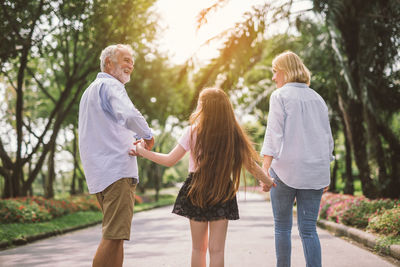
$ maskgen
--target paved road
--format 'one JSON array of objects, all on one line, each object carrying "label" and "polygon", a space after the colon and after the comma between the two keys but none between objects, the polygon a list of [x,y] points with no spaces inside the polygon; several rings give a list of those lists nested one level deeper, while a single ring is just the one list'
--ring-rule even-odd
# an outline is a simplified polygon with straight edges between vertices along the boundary
[{"label": "paved road", "polygon": [[[131,241],[125,243],[125,267],[185,267],[190,265],[191,244],[187,219],[171,214],[171,206],[135,214],[133,221],[133,228]],[[242,192],[239,198],[240,220],[230,222],[227,239],[225,261],[227,267],[260,267],[275,266],[272,210],[269,202],[265,202],[259,195],[247,192],[246,201]],[[22,267],[26,266],[33,267],[66,267],[91,266],[91,261],[101,237],[101,228],[99,225],[90,228],[36,242],[31,244],[0,252],[0,267]],[[385,259],[340,238],[335,237],[324,230],[318,229],[322,247],[323,267],[330,267],[379,267],[400,266],[397,264],[391,263]],[[292,237],[292,267],[305,266],[301,243],[296,225],[294,225]]]}]

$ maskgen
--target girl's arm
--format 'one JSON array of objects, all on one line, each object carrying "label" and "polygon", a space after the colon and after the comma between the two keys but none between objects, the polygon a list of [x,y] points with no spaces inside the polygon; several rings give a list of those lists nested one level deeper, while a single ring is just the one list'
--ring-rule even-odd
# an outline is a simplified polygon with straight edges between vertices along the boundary
[{"label": "girl's arm", "polygon": [[268,174],[264,172],[264,170],[255,162],[253,162],[245,166],[245,168],[257,179],[262,183],[268,187],[271,188],[272,186],[276,186],[273,180]]},{"label": "girl's arm", "polygon": [[[167,154],[159,153],[151,151],[148,150],[144,148],[144,142],[142,141],[143,142],[139,142],[136,146],[136,154],[137,154],[158,164],[160,164],[169,167],[173,166],[184,156],[186,152],[183,147],[179,144],[177,144],[173,150]],[[135,153],[132,153],[133,156]]]},{"label": "girl's arm", "polygon": [[263,161],[263,165],[262,166],[264,170],[267,174],[268,176],[269,174],[269,170],[273,157],[268,155],[264,155]]}]

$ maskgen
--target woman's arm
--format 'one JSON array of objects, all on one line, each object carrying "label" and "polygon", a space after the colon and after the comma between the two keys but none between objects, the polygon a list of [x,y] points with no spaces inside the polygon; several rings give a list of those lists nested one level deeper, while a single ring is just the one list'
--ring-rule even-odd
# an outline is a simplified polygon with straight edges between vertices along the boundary
[{"label": "woman's arm", "polygon": [[137,154],[158,164],[163,165],[169,167],[173,166],[184,156],[186,152],[183,147],[179,144],[177,144],[173,150],[167,154],[160,153],[147,150],[144,146],[144,141],[137,143],[136,148],[136,153],[134,152],[130,154],[133,155]]}]

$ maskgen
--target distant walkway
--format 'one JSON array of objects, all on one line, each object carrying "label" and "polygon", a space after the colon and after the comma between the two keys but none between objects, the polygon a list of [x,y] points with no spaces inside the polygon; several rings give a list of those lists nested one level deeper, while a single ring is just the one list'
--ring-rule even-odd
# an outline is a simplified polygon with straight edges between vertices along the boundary
[{"label": "distant walkway", "polygon": [[[139,213],[134,215],[131,241],[125,243],[125,267],[186,267],[190,266],[191,241],[190,240],[189,225],[186,219],[170,213],[172,207],[165,207]],[[243,200],[243,192],[239,197],[240,220],[230,222],[228,232],[225,258],[227,267],[260,267],[275,266],[275,261],[272,212],[270,202],[263,201],[261,196],[247,192],[246,201]],[[66,267],[91,266],[91,261],[101,237],[101,225],[36,242],[31,244],[0,252],[0,267],[37,267]],[[323,267],[382,267],[397,266],[390,263],[383,258],[368,251],[334,236],[323,230],[318,229],[322,247]],[[297,225],[294,225],[292,243],[292,267],[305,266],[301,243],[297,229]]]}]

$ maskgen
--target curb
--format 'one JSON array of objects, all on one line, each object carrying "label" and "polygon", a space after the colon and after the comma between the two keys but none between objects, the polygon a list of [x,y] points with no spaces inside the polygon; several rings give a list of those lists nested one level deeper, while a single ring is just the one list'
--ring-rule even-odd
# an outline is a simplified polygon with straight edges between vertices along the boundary
[{"label": "curb", "polygon": [[[355,241],[373,249],[375,249],[378,244],[378,238],[376,235],[354,228],[332,222],[325,220],[321,219],[317,221],[317,225],[322,228],[334,233],[337,236],[343,236],[351,238]],[[400,245],[393,244],[383,249],[379,251],[394,258],[400,261]]]}]

